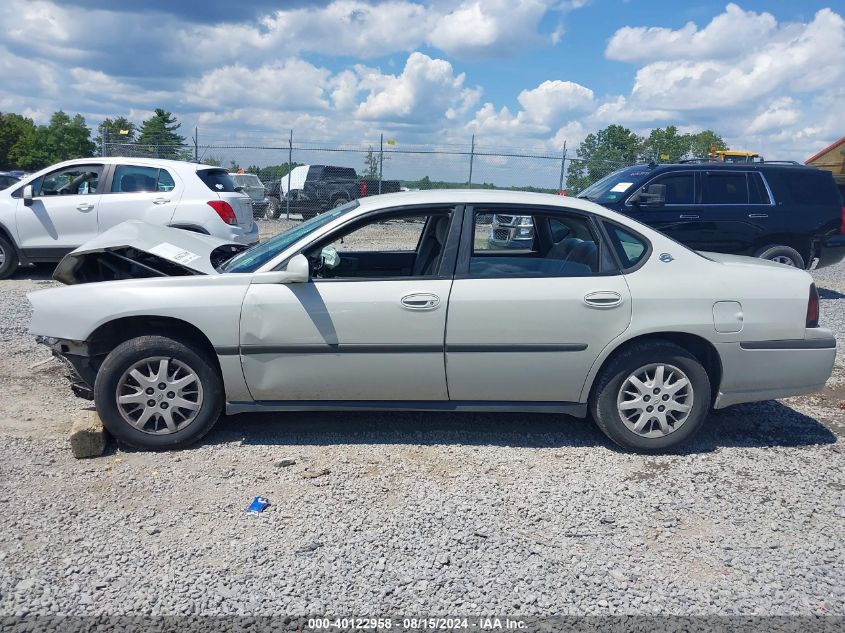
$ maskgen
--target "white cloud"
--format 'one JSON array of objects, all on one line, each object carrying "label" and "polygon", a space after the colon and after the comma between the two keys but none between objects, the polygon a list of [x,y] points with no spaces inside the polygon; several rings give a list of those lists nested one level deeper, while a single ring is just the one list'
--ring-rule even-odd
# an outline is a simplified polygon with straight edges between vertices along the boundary
[{"label": "white cloud", "polygon": [[523,48],[539,41],[537,29],[541,20],[548,10],[547,4],[538,0],[481,0],[472,2],[463,2],[453,10],[436,18],[432,30],[425,40],[431,45],[453,55],[470,55],[491,54],[498,55]]},{"label": "white cloud", "polygon": [[572,111],[582,111],[594,107],[594,95],[592,90],[574,82],[557,80],[548,80],[531,90],[524,90],[519,94],[518,99],[524,110],[526,116],[532,120],[543,125],[552,125],[558,122],[568,113]]},{"label": "white cloud", "polygon": [[824,60],[845,59],[845,20],[827,8],[818,12],[811,23],[804,25],[788,25],[769,40],[750,44],[745,55],[729,60],[707,59],[695,61],[658,61],[648,64],[637,72],[632,96],[643,103],[659,103],[663,108],[680,110],[729,109],[743,104],[755,102],[765,95],[813,91],[837,84],[845,78],[845,64],[828,64]]},{"label": "white cloud", "polygon": [[187,101],[204,107],[215,108],[248,104],[253,105],[273,106],[282,109],[326,109],[329,105],[325,92],[329,85],[330,71],[298,59],[291,59],[282,63],[266,64],[254,69],[238,64],[217,68],[204,74],[197,80],[188,82],[185,88],[185,97]]},{"label": "white cloud", "polygon": [[796,123],[799,119],[801,114],[797,107],[797,102],[793,99],[789,97],[784,97],[775,100],[764,110],[755,116],[746,129],[749,134],[754,134],[771,130],[776,130]]},{"label": "white cloud", "polygon": [[464,88],[465,74],[454,74],[452,64],[442,59],[433,59],[422,53],[414,52],[408,58],[402,73],[398,75],[383,74],[380,70],[360,66],[355,69],[359,76],[359,90],[369,93],[356,109],[356,116],[362,119],[404,120],[416,123],[429,123],[440,119],[450,113],[465,110],[477,99],[478,90]]},{"label": "white cloud", "polygon": [[730,3],[722,14],[715,17],[707,26],[700,30],[693,22],[688,22],[683,28],[676,30],[659,27],[623,27],[614,34],[607,47],[606,54],[608,58],[621,61],[694,59],[711,58],[729,58],[743,55],[755,47],[755,43],[767,40],[776,28],[776,19],[769,13],[757,13],[742,10],[737,4]]}]

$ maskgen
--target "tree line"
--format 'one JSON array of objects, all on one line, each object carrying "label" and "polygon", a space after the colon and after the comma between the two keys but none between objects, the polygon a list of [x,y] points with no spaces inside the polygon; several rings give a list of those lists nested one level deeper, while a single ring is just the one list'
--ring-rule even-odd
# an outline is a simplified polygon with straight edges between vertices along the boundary
[{"label": "tree line", "polygon": [[173,114],[162,109],[156,109],[153,115],[138,125],[124,117],[107,118],[96,128],[97,135],[92,139],[92,132],[81,114],[70,115],[61,110],[53,113],[46,125],[36,125],[31,118],[15,113],[0,113],[0,170],[20,169],[28,171],[34,171],[65,160],[104,154],[104,144],[109,143],[134,144],[142,154],[146,153],[162,158],[189,160],[193,159],[193,152],[183,147],[185,138],[177,133],[181,125]]},{"label": "tree line", "polygon": [[569,163],[565,188],[571,193],[577,193],[598,180],[621,167],[649,161],[669,163],[676,163],[685,159],[706,159],[713,149],[720,150],[729,149],[721,136],[710,130],[692,134],[688,133],[681,134],[676,126],[652,129],[648,135],[641,136],[620,125],[611,125],[597,132],[588,134],[576,150],[576,158]]},{"label": "tree line", "polygon": [[[193,150],[185,145],[185,137],[179,134],[181,124],[171,112],[159,108],[139,125],[122,116],[107,118],[97,127],[95,137],[81,114],[70,115],[61,110],[53,113],[46,125],[36,125],[32,119],[17,113],[0,113],[0,170],[20,169],[34,171],[67,159],[110,154],[116,155],[125,154],[131,146],[131,155],[191,161],[195,158]],[[684,159],[706,158],[713,148],[721,150],[728,149],[723,139],[711,130],[694,133],[680,133],[676,125],[653,129],[642,137],[622,125],[611,125],[585,137],[569,160],[565,188],[571,193],[576,193],[618,168],[640,162],[677,162]],[[299,163],[266,166],[250,165],[243,170],[258,175],[264,182],[280,179]],[[371,146],[365,156],[363,177],[378,178],[379,156]],[[442,184],[424,180],[402,182],[414,188],[436,188]],[[201,158],[207,164],[221,165],[223,160],[211,156]],[[234,161],[229,161],[227,169],[237,172],[241,167]],[[477,187],[494,188],[492,183],[473,183]]]}]

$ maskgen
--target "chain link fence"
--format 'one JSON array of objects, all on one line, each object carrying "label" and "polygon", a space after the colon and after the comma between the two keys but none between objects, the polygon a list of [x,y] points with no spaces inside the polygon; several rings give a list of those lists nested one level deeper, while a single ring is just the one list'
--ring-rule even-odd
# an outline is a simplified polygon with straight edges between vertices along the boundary
[{"label": "chain link fence", "polygon": [[[276,211],[285,212],[285,192],[289,191],[289,166],[310,165],[328,165],[354,169],[358,179],[365,183],[366,195],[401,190],[480,188],[519,190],[574,196],[586,184],[629,164],[621,161],[590,162],[589,169],[565,147],[552,153],[543,147],[516,148],[491,145],[473,136],[464,144],[405,144],[383,136],[371,141],[352,143],[336,143],[296,138],[292,131],[286,139],[258,136],[199,143],[196,136],[188,143],[140,143],[105,135],[102,146],[102,155],[185,160],[221,166],[234,173],[241,171],[256,174],[267,187],[268,193],[281,190]],[[580,177],[568,180],[571,172],[578,172]],[[577,187],[568,187],[577,181]]]}]

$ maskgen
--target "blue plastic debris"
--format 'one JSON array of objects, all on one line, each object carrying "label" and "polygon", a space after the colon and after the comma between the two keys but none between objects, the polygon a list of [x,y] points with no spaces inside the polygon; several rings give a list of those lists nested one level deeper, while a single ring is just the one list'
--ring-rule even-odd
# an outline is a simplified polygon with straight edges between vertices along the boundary
[{"label": "blue plastic debris", "polygon": [[257,514],[262,512],[269,504],[269,500],[265,498],[260,496],[256,496],[250,504],[245,512]]}]

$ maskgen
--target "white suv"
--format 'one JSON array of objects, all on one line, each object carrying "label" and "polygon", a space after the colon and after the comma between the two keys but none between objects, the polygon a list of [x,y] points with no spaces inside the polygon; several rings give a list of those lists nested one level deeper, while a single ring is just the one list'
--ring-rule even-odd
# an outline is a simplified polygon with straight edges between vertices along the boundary
[{"label": "white suv", "polygon": [[0,280],[14,273],[19,263],[54,262],[103,231],[126,220],[139,219],[149,223],[170,226],[211,235],[242,244],[254,244],[260,239],[249,196],[239,192],[226,170],[202,164],[156,159],[109,157],[70,160],[57,164],[24,178],[14,186],[0,192]]}]

